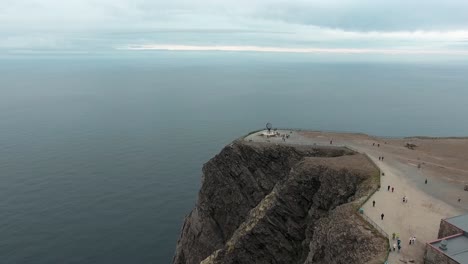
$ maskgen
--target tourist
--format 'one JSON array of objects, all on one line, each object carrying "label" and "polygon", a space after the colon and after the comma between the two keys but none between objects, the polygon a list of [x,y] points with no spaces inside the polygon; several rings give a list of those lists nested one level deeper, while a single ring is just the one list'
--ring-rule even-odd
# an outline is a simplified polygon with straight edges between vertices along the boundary
[{"label": "tourist", "polygon": [[458,198],[458,202],[461,202],[461,198],[459,196]]},{"label": "tourist", "polygon": [[396,240],[395,239],[396,234],[394,233],[392,233],[392,240]]},{"label": "tourist", "polygon": [[394,242],[393,247],[393,251],[397,250],[396,249],[396,244]]},{"label": "tourist", "polygon": [[398,251],[399,253],[401,249],[401,245],[398,245]]},{"label": "tourist", "polygon": [[377,144],[378,147],[380,147],[380,144]]},{"label": "tourist", "polygon": [[394,187],[391,188],[392,194],[394,191]]},{"label": "tourist", "polygon": [[390,185],[388,185],[388,190],[387,188],[388,192],[390,189]]},{"label": "tourist", "polygon": [[426,178],[425,180],[425,184],[427,184],[428,180]]},{"label": "tourist", "polygon": [[409,197],[405,196],[405,202],[408,203],[408,198]]},{"label": "tourist", "polygon": [[375,207],[375,199],[373,202],[373,207]]},{"label": "tourist", "polygon": [[383,155],[381,158],[382,162],[384,159]]},{"label": "tourist", "polygon": [[405,203],[405,196],[403,196],[403,203]]},{"label": "tourist", "polygon": [[415,244],[416,240],[416,237],[414,235],[413,238],[412,244]]},{"label": "tourist", "polygon": [[373,143],[373,146],[375,146],[375,143]]},{"label": "tourist", "polygon": [[409,240],[409,245],[411,245],[413,240],[413,238],[411,236]]},{"label": "tourist", "polygon": [[381,215],[381,220],[383,220],[384,216],[383,212]]}]

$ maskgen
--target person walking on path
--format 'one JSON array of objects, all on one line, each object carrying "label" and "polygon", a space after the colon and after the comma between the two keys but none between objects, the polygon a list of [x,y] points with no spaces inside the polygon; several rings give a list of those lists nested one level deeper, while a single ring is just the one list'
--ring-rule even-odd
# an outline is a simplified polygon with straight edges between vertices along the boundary
[{"label": "person walking on path", "polygon": [[392,194],[394,191],[394,187],[391,188]]},{"label": "person walking on path", "polygon": [[373,207],[375,207],[375,200],[373,200]]},{"label": "person walking on path", "polygon": [[390,185],[388,185],[388,190],[387,188],[388,192],[390,189]]},{"label": "person walking on path", "polygon": [[381,158],[382,162],[384,159],[383,155]]},{"label": "person walking on path", "polygon": [[427,184],[427,179],[425,179],[425,184]]},{"label": "person walking on path", "polygon": [[405,203],[405,198],[407,197],[403,196],[403,203]]},{"label": "person walking on path", "polygon": [[396,243],[394,243],[393,246],[393,251],[397,250],[396,249]]},{"label": "person walking on path", "polygon": [[385,219],[384,218],[384,214],[382,212],[381,216],[381,220]]},{"label": "person walking on path", "polygon": [[398,253],[399,253],[401,249],[401,245],[398,245]]},{"label": "person walking on path", "polygon": [[461,198],[459,196],[458,198],[458,202],[461,202]]}]

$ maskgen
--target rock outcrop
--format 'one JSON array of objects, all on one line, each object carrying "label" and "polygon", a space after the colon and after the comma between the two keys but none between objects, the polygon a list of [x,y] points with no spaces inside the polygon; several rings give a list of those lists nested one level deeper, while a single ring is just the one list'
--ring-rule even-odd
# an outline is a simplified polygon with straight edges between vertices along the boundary
[{"label": "rock outcrop", "polygon": [[379,171],[363,156],[345,148],[331,147],[313,147],[280,145],[247,142],[238,140],[225,148],[205,165],[203,169],[202,187],[199,194],[197,205],[185,220],[180,238],[177,245],[174,263],[180,264],[205,263],[378,263],[383,260],[386,252],[386,243],[384,238],[380,236],[364,221],[356,213],[357,205],[378,186]]}]

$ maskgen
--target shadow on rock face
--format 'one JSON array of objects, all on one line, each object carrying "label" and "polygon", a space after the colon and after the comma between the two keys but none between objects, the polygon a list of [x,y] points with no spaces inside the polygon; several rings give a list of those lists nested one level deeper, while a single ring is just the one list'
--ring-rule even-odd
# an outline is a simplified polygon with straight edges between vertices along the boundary
[{"label": "shadow on rock face", "polygon": [[186,218],[177,247],[173,263],[247,263],[365,263],[380,256],[386,252],[385,239],[375,234],[356,214],[356,204],[377,187],[378,170],[364,156],[343,148],[305,147],[243,142],[239,141],[227,146],[203,167],[203,182],[196,207]]}]

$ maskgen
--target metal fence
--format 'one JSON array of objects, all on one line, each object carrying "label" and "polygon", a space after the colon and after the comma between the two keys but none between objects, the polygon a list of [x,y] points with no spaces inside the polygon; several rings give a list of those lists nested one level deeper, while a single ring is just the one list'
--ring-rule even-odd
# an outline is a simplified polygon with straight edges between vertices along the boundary
[{"label": "metal fence", "polygon": [[359,214],[370,224],[385,237],[389,239],[390,241],[390,238],[388,234],[376,223],[366,215],[363,213],[364,214]]}]

